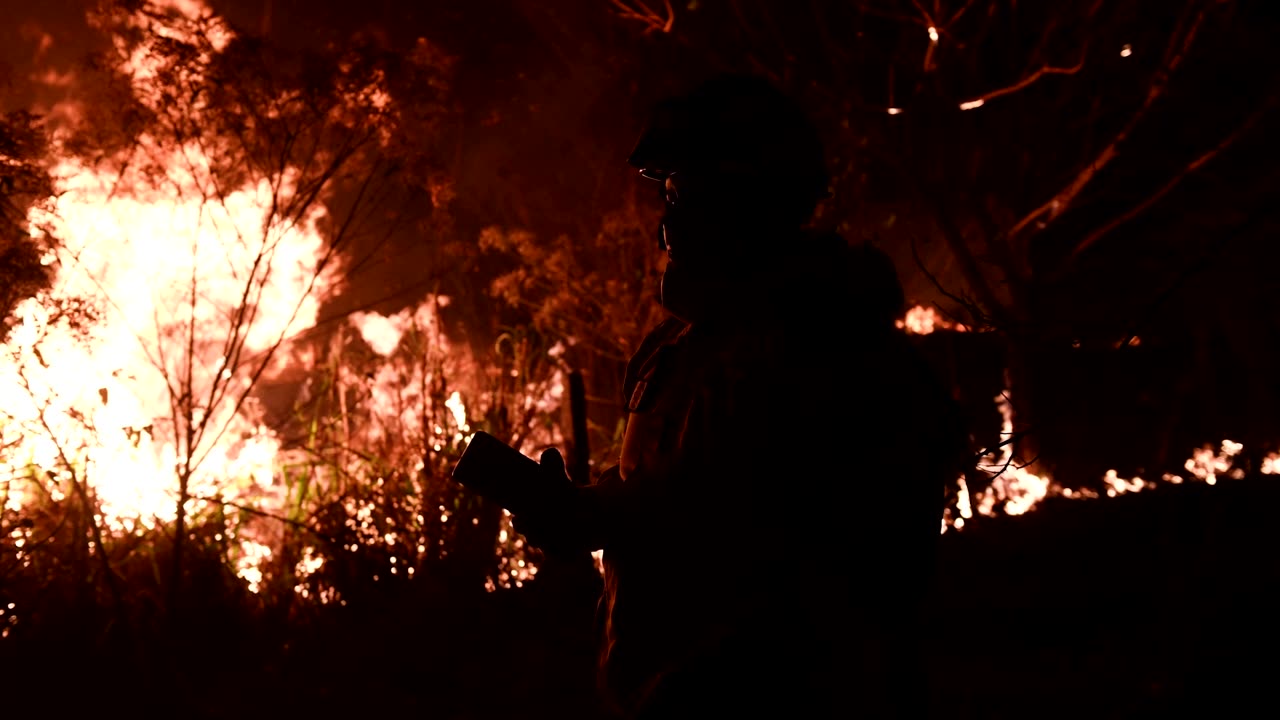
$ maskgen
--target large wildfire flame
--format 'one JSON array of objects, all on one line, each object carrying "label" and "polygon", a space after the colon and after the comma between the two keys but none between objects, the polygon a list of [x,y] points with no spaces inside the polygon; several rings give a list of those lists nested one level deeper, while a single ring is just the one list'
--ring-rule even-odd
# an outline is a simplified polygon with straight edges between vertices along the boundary
[{"label": "large wildfire flame", "polygon": [[[173,473],[190,461],[192,494],[217,493],[228,479],[239,478],[264,490],[271,485],[277,442],[236,399],[247,391],[256,362],[280,337],[315,322],[316,261],[324,244],[312,222],[288,227],[273,226],[269,212],[271,192],[265,181],[234,191],[219,204],[202,203],[189,178],[174,172],[166,189],[134,176],[99,172],[70,161],[56,168],[63,190],[50,217],[37,219],[59,239],[47,261],[59,269],[51,291],[20,306],[20,322],[0,363],[0,403],[6,415],[4,469],[13,478],[32,468],[68,481],[75,472],[94,487],[107,523],[171,521],[175,513]],[[237,360],[226,357],[228,342],[244,312],[252,313]],[[176,394],[187,391],[203,400],[192,406],[194,417],[174,419]],[[189,421],[209,428],[189,450],[176,435]],[[252,269],[266,259],[270,272]],[[86,308],[86,316],[60,310]]]},{"label": "large wildfire flame", "polygon": [[[336,267],[325,265],[333,251],[319,230],[325,212],[318,201],[302,213],[280,211],[294,195],[303,170],[293,167],[228,188],[210,153],[224,149],[217,137],[182,138],[141,135],[127,160],[89,164],[59,147],[63,159],[52,169],[60,191],[53,203],[31,211],[32,232],[51,248],[43,261],[56,272],[52,288],[17,308],[18,323],[0,359],[0,494],[4,509],[15,512],[79,494],[91,503],[107,536],[121,536],[174,523],[185,486],[184,516],[225,504],[275,516],[291,501],[284,475],[288,467],[307,466],[321,492],[338,487],[349,526],[365,547],[415,546],[419,560],[453,518],[452,509],[417,513],[411,527],[375,530],[377,508],[366,496],[342,496],[340,487],[349,478],[381,486],[386,468],[397,468],[418,483],[429,481],[437,464],[470,440],[473,420],[464,396],[484,385],[466,345],[452,346],[438,319],[449,298],[434,295],[397,314],[354,313],[348,321],[376,357],[358,372],[344,361],[339,331],[333,381],[345,427],[336,454],[317,465],[316,449],[287,449],[268,426],[253,394],[258,383],[283,369],[314,366],[317,347],[288,341],[315,326],[320,299],[336,287]],[[159,113],[171,99],[157,81],[165,41],[191,42],[203,54],[182,72],[195,72],[234,38],[218,19],[196,0],[165,0],[145,4],[131,16],[112,18],[144,40],[114,37],[121,74],[130,80],[136,102]],[[228,556],[251,591],[259,592],[267,578],[264,569],[280,557],[279,536],[231,521],[225,540],[235,549]],[[537,383],[511,368],[499,400],[528,418],[542,418],[558,407],[564,386],[558,370]],[[505,516],[497,536],[493,578],[498,586],[519,585],[537,572]],[[323,566],[325,558],[306,546],[292,572],[299,596],[310,594],[305,579]],[[556,431],[537,428],[518,434],[525,452],[560,441]],[[383,109],[389,100],[375,80],[356,100]],[[390,555],[388,573],[414,576],[414,559]],[[75,120],[82,109],[73,98],[50,115]],[[27,532],[19,526],[12,535],[21,558]],[[330,587],[314,588],[322,603],[336,598]],[[372,456],[380,467],[372,469],[351,458]],[[204,109],[197,103],[186,110],[197,123]],[[489,409],[482,400],[473,409],[479,418]]]},{"label": "large wildfire flame", "polygon": [[[88,165],[69,153],[51,170],[60,190],[52,205],[33,209],[30,219],[36,237],[47,240],[45,263],[56,270],[52,288],[17,308],[18,322],[0,358],[0,471],[7,510],[80,491],[96,501],[102,526],[112,532],[130,532],[176,519],[179,479],[184,477],[190,498],[184,512],[195,513],[206,497],[249,497],[269,507],[280,492],[275,477],[279,440],[263,426],[251,390],[256,380],[273,369],[270,359],[286,337],[315,323],[319,297],[332,283],[321,267],[326,245],[315,225],[323,214],[318,206],[300,217],[284,217],[275,210],[281,197],[293,192],[294,170],[231,188],[220,186],[201,139],[171,144],[143,134],[132,151],[148,162]],[[125,54],[120,69],[133,83],[144,106],[164,102],[163,96],[146,94],[154,68],[144,43]],[[272,552],[266,546],[244,537],[239,570],[256,590],[257,565]],[[149,9],[170,10],[187,19],[210,18],[198,2],[154,3]],[[230,35],[213,21],[215,47],[224,46]],[[182,37],[171,28],[157,32],[159,37]],[[74,102],[60,115],[76,116]]]}]

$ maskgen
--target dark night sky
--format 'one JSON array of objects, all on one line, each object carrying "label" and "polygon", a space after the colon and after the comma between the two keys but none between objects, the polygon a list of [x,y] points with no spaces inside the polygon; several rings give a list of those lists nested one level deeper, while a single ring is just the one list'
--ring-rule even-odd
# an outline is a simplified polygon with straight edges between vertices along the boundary
[{"label": "dark night sky", "polygon": [[[609,14],[606,3],[568,2],[551,6],[519,0],[407,2],[304,2],[300,0],[220,0],[210,5],[245,30],[265,33],[273,42],[298,47],[311,46],[361,31],[375,34],[393,46],[408,47],[422,36],[459,58],[453,92],[463,114],[463,150],[456,174],[464,213],[471,212],[475,224],[533,225],[548,233],[580,230],[614,201],[619,184],[630,181],[622,160],[642,121],[647,102],[673,80],[669,65],[680,61],[679,50],[667,50]],[[13,78],[3,100],[3,107],[45,107],[59,99],[59,89],[46,87],[33,96],[24,80],[37,68],[73,69],[95,39],[82,20],[86,3],[56,0],[42,3],[4,2],[5,15],[18,20],[0,27],[0,58]],[[912,227],[912,209],[901,207],[901,194],[876,188],[885,182],[873,179],[871,188],[859,188],[877,199],[874,210],[855,214],[856,236],[879,226],[891,216],[928,240],[930,229]],[[1265,168],[1251,167],[1246,158],[1236,169],[1214,168],[1207,184],[1187,183],[1186,194],[1240,193],[1230,186],[1265,173]],[[1177,127],[1163,127],[1138,137],[1152,144],[1141,151],[1150,160],[1130,166],[1138,168],[1183,161],[1178,153],[1161,149],[1177,142]],[[912,295],[922,303],[935,299],[898,243],[891,243]],[[1126,275],[1144,274],[1140,265],[1103,262],[1096,285],[1105,287],[1117,281],[1106,274],[1111,267]],[[948,284],[955,284],[945,253],[930,252],[930,261]],[[1188,114],[1207,113],[1223,99],[1185,104]],[[607,50],[631,49],[636,60],[612,62]],[[1125,230],[1129,234],[1156,234],[1162,230],[1137,223]],[[700,32],[693,14],[686,16],[691,35]],[[52,43],[38,52],[43,33],[51,35]],[[1201,138],[1191,138],[1187,147],[1203,146]],[[1123,192],[1116,195],[1129,204],[1142,195],[1125,198]],[[1149,215],[1152,224],[1160,217],[1159,207]],[[1079,232],[1066,222],[1065,236]],[[1257,149],[1234,154],[1258,157]],[[511,202],[517,187],[521,202]]]}]

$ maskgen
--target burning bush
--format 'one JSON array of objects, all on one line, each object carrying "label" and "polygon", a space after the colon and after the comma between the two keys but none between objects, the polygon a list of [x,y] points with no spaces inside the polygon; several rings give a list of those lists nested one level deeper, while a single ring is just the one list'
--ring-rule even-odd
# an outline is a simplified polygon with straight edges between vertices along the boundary
[{"label": "burning bush", "polygon": [[[557,406],[557,374],[545,350],[508,334],[492,357],[473,358],[448,337],[436,313],[448,300],[437,295],[398,315],[351,314],[353,333],[319,314],[360,258],[351,256],[351,239],[396,184],[433,181],[421,147],[410,155],[406,135],[429,127],[445,85],[447,60],[424,45],[409,58],[388,56],[365,44],[292,60],[238,33],[197,4],[145,4],[108,7],[96,20],[113,45],[87,83],[112,102],[72,103],[50,153],[58,195],[30,212],[36,240],[47,244],[53,283],[15,308],[17,325],[0,361],[0,460],[4,469],[4,572],[10,589],[30,579],[32,594],[60,580],[58,558],[79,558],[75,577],[122,600],[123,576],[144,557],[157,576],[144,585],[157,605],[176,613],[206,559],[217,558],[228,593],[238,588],[276,599],[346,600],[361,582],[410,578],[426,564],[449,555],[467,559],[476,584],[529,577],[516,547],[510,571],[499,569],[495,549],[503,520],[500,512],[456,491],[444,478],[474,423],[526,446],[556,440],[546,415]],[[292,422],[270,423],[263,388],[287,386],[298,376],[306,379]],[[392,94],[414,87],[411,100]]]}]

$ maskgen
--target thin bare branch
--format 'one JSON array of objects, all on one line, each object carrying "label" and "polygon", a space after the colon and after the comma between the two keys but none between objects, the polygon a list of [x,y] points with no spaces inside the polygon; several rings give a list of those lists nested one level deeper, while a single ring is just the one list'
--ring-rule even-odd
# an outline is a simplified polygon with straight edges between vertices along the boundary
[{"label": "thin bare branch", "polygon": [[912,0],[912,3],[920,15],[925,25],[936,28],[937,25],[932,15],[922,4],[919,0]]},{"label": "thin bare branch", "polygon": [[965,13],[968,10],[975,4],[976,0],[968,0],[960,9],[956,11],[948,18],[947,23],[948,26],[958,21]]},{"label": "thin bare branch", "polygon": [[1132,325],[1120,344],[1121,348],[1128,347],[1155,315],[1159,308],[1179,291],[1195,274],[1204,272],[1211,267],[1215,259],[1222,257],[1227,246],[1248,234],[1270,219],[1269,213],[1258,212],[1250,214],[1249,219],[1228,233],[1209,243],[1200,256],[1187,263],[1184,269],[1161,291]]},{"label": "thin bare branch", "polygon": [[863,2],[858,5],[861,12],[867,15],[923,27],[927,27],[929,23],[927,20],[917,15],[909,15],[890,10],[883,9],[875,6],[868,2]]},{"label": "thin bare branch", "polygon": [[[336,255],[350,229],[354,214],[366,195],[375,174],[372,170],[366,177],[353,202],[352,210],[348,215],[309,279],[306,287],[300,296],[283,328],[272,344],[260,356],[257,366],[250,375],[248,382],[236,399],[228,419],[215,433],[211,442],[200,459],[204,459],[230,427],[231,422],[230,418],[238,415],[257,385],[279,348],[283,346],[288,337],[288,332],[315,286],[324,275],[328,265]],[[336,172],[340,162],[345,164],[346,158],[336,159],[331,171]],[[313,197],[318,197],[320,191],[317,187]]]},{"label": "thin bare branch", "polygon": [[232,508],[261,517],[277,521],[305,531],[332,545],[338,545],[339,541],[319,531],[303,522],[285,517],[243,504],[230,501],[220,497],[213,497],[197,495],[191,495],[190,499]]},{"label": "thin bare branch", "polygon": [[1118,154],[1120,148],[1158,99],[1163,95],[1174,72],[1179,66],[1193,43],[1206,14],[1205,6],[1201,5],[1183,33],[1175,32],[1170,41],[1164,61],[1153,77],[1142,104],[1106,147],[1083,168],[1070,183],[1051,198],[1015,223],[1007,234],[1012,238],[1046,215],[1050,221],[1061,215],[1084,189]]},{"label": "thin bare branch", "polygon": [[977,327],[984,316],[981,310],[948,290],[927,267],[919,253],[918,246],[918,238],[913,234],[910,240],[910,246],[913,259],[917,267],[937,290],[946,297],[965,309],[970,316],[968,324],[972,327]]},{"label": "thin bare branch", "polygon": [[669,33],[673,26],[675,18],[675,12],[669,0],[663,0],[665,16],[655,11],[643,0],[631,0],[634,6],[623,0],[609,0],[610,4],[615,8],[620,18],[639,21],[646,25],[645,35],[655,31]]},{"label": "thin bare branch", "polygon": [[1267,108],[1253,112],[1243,124],[1224,138],[1216,145],[1196,158],[1149,196],[1125,212],[1089,233],[1072,251],[1068,261],[1074,261],[1082,253],[1112,231],[1141,214],[1154,205],[1190,175],[1194,173],[1235,142],[1256,124]]},{"label": "thin bare branch", "polygon": [[1029,74],[1013,84],[986,92],[961,103],[962,107],[979,105],[995,98],[1015,93],[1028,87],[1046,75],[1072,75],[1078,73],[1084,66],[1086,53],[1082,51],[1080,59],[1075,65],[1067,67],[1058,67],[1046,65]]}]

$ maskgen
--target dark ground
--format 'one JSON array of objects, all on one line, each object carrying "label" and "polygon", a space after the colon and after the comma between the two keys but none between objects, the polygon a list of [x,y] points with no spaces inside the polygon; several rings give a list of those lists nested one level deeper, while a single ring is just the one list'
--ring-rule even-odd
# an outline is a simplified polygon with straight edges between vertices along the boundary
[{"label": "dark ground", "polygon": [[1270,680],[1278,667],[1273,651],[1279,638],[1280,558],[1271,534],[1280,500],[1280,478],[1265,476],[1243,481],[1222,480],[1215,486],[1194,483],[1105,500],[1051,502],[1030,516],[980,523],[963,533],[944,536],[942,569],[934,618],[940,632],[932,671],[939,715],[953,718],[1223,716],[1251,715],[1270,705]]},{"label": "dark ground", "polygon": [[[934,716],[958,720],[970,718],[1121,718],[1199,715],[1222,717],[1251,715],[1269,705],[1270,677],[1279,668],[1272,649],[1280,645],[1280,557],[1272,537],[1272,517],[1280,508],[1280,476],[1238,481],[1222,480],[1215,486],[1192,483],[1095,501],[1051,500],[1027,516],[978,521],[961,533],[944,534],[939,576],[930,614],[935,639],[930,666]],[[528,618],[509,639],[521,645],[529,673],[514,672],[498,685],[553,704],[558,691],[553,680],[559,660],[535,635],[550,628],[536,616],[546,610],[515,602],[508,611]],[[485,696],[499,712],[507,699],[496,693]],[[532,704],[525,715],[513,706],[505,717],[540,715]]]},{"label": "dark ground", "polygon": [[[950,718],[1120,718],[1198,715],[1225,717],[1253,715],[1267,706],[1280,634],[1280,557],[1271,533],[1280,500],[1280,477],[1264,477],[1209,486],[1194,482],[1112,499],[1048,502],[1027,516],[979,521],[943,536],[941,569],[931,610],[933,716]],[[246,717],[601,718],[590,701],[591,597],[581,593],[575,603],[535,582],[521,590],[460,596],[417,581],[334,614],[287,624],[211,610],[192,622],[167,649],[153,637],[140,650],[106,639],[87,645],[83,628],[45,628],[39,640],[0,654],[0,717],[24,717],[22,710],[63,717],[80,711],[126,713],[135,717]]]}]

